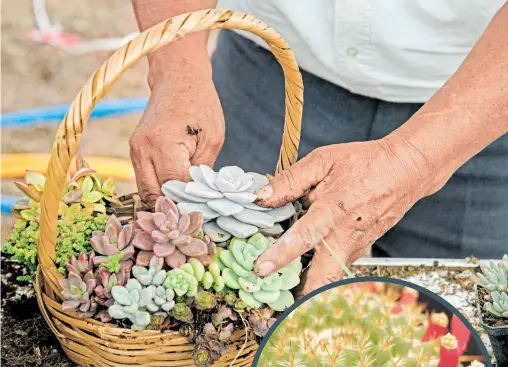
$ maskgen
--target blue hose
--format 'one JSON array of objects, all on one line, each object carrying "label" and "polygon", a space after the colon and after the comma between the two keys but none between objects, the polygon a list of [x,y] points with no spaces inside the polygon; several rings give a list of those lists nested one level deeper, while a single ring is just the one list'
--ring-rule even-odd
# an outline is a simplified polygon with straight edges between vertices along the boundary
[{"label": "blue hose", "polygon": [[15,203],[18,198],[13,196],[8,196],[2,195],[1,200],[1,212],[4,214],[8,213],[9,214],[11,213],[11,209],[12,207]]},{"label": "blue hose", "polygon": [[[18,126],[27,126],[42,123],[54,122],[62,120],[70,107],[69,105],[59,105],[7,113],[2,114],[0,118],[2,128]],[[110,100],[105,100],[98,103],[92,112],[91,118],[103,118],[142,112],[145,108],[147,104],[148,98],[144,97],[138,98],[129,98]]]}]

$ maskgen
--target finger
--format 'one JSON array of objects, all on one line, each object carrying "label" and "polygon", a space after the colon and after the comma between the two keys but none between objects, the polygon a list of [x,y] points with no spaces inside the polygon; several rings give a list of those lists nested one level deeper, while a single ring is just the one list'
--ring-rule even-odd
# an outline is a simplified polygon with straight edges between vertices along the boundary
[{"label": "finger", "polygon": [[305,216],[300,219],[269,249],[262,254],[257,260],[254,266],[254,271],[260,276],[266,276],[284,267],[297,257],[300,256],[316,246],[322,239],[327,237],[334,226],[334,212],[333,207],[328,204],[322,204],[322,202],[318,202],[313,204]]},{"label": "finger", "polygon": [[[341,280],[344,276],[344,271],[340,265],[322,243],[321,245],[317,246],[310,266],[307,272],[300,296],[303,296],[315,290],[333,282]],[[345,264],[349,256],[345,248],[341,246],[342,247],[335,247],[334,250],[335,255]],[[326,240],[329,244],[332,240]]]},{"label": "finger", "polygon": [[290,202],[292,202],[304,195],[306,191],[310,189],[325,179],[331,169],[333,162],[325,157],[321,150],[317,149],[293,165],[275,175],[270,184],[259,190],[256,194],[258,199],[257,204],[261,206],[272,207],[278,207]]},{"label": "finger", "polygon": [[131,158],[135,172],[136,181],[140,197],[144,205],[150,208],[153,207],[156,200],[161,195],[161,190],[155,171],[153,164],[146,156],[133,156],[131,153]]},{"label": "finger", "polygon": [[205,138],[203,142],[198,141],[197,147],[195,152],[191,159],[192,166],[205,165],[213,168],[215,164],[216,160],[223,145],[223,141],[217,142],[212,142]]},{"label": "finger", "polygon": [[154,165],[156,176],[159,186],[170,180],[177,180],[187,182],[190,180],[189,168],[191,168],[189,148],[183,143],[179,143],[171,146],[160,147],[157,156],[153,158]]}]

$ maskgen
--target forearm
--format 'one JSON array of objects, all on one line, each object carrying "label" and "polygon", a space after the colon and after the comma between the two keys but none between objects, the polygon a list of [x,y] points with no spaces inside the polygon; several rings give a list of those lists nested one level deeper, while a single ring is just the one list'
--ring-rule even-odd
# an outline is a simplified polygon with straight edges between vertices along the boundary
[{"label": "forearm", "polygon": [[[208,32],[198,32],[168,45],[150,54],[148,58],[149,62],[149,79],[150,85],[155,78],[168,77],[191,78],[195,76],[200,76],[211,77],[211,67],[207,48],[208,38]],[[217,0],[132,0],[133,6],[139,29],[142,31],[164,20],[183,13],[216,7]]]},{"label": "forearm", "polygon": [[387,141],[391,141],[396,148],[412,150],[416,161],[424,162],[433,178],[428,179],[429,189],[427,195],[439,189],[458,168],[496,139],[508,132],[508,3],[496,15],[482,36],[459,69],[437,93],[406,123],[387,137]]}]

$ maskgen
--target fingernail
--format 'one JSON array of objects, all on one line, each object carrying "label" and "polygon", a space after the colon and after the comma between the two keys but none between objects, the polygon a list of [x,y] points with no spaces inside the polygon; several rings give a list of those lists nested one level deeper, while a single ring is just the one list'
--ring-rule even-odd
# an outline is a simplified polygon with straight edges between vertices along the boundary
[{"label": "fingernail", "polygon": [[257,272],[259,276],[265,276],[269,274],[274,271],[275,267],[275,264],[271,261],[265,261],[259,265],[258,270]]},{"label": "fingernail", "polygon": [[262,200],[267,199],[273,194],[273,188],[269,185],[267,185],[256,192],[255,194],[257,197],[257,198]]}]

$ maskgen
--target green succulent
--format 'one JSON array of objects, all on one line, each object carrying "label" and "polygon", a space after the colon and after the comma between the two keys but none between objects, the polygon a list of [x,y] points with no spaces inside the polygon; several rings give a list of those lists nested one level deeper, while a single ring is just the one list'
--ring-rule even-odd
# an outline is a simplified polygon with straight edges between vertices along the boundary
[{"label": "green succulent", "polygon": [[[60,273],[66,276],[67,272],[65,266],[72,256],[78,256],[83,252],[88,253],[92,248],[90,244],[91,232],[104,229],[108,217],[104,214],[96,214],[92,215],[88,212],[80,210],[78,211],[76,206],[70,205],[65,215],[60,217],[57,223],[57,235],[56,264]],[[29,273],[27,276],[19,277],[18,281],[31,281],[34,279],[37,266],[37,247],[39,224],[36,220],[24,220],[16,219],[11,232],[8,236],[7,240],[2,249],[2,252],[12,255],[13,259],[27,266]]]},{"label": "green succulent", "polygon": [[476,274],[475,280],[476,284],[486,289],[489,293],[489,302],[485,303],[486,310],[493,315],[500,317],[508,317],[508,255],[504,255],[500,262],[496,262],[492,261],[480,264],[481,272]]},{"label": "green succulent", "polygon": [[227,305],[232,306],[237,302],[237,297],[236,295],[232,290],[225,295],[224,299]]},{"label": "green succulent", "polygon": [[239,296],[246,306],[250,307],[259,308],[264,304],[266,304],[275,311],[283,311],[295,302],[290,290],[299,284],[300,280],[301,264],[300,258],[295,259],[289,265],[275,273],[267,277],[258,277],[253,271],[254,261],[273,244],[273,239],[265,237],[259,232],[246,241],[242,239],[233,238],[230,243],[227,249],[219,252],[217,257],[213,259],[216,268],[222,269],[221,275],[226,286],[230,288],[238,291]]},{"label": "green succulent", "polygon": [[171,316],[180,321],[187,322],[191,322],[193,318],[193,314],[192,311],[189,306],[184,303],[176,303],[171,312]]},{"label": "green succulent", "polygon": [[491,293],[491,302],[486,302],[485,306],[487,311],[496,316],[501,317],[508,317],[508,292],[501,292],[495,291]]},{"label": "green succulent", "polygon": [[[115,185],[112,179],[104,181],[94,172],[78,154],[76,162],[76,172],[72,177],[68,175],[63,196],[59,205],[59,219],[57,225],[57,245],[55,261],[59,271],[64,275],[68,274],[64,266],[72,256],[77,256],[82,252],[87,252],[91,251],[90,236],[93,231],[100,231],[104,229],[107,218],[105,214],[107,205],[112,202],[117,203],[114,193]],[[39,172],[27,170],[23,182],[15,182],[15,184],[26,196],[19,199],[12,207],[12,213],[15,218],[12,231],[9,235],[6,242],[2,248],[2,252],[13,255],[13,259],[27,266],[29,271],[28,276],[18,277],[19,281],[33,281],[37,265],[37,252],[39,209],[39,203],[41,199],[46,181],[46,176]],[[95,192],[100,192],[100,198],[97,199]]]},{"label": "green succulent", "polygon": [[192,267],[188,262],[179,268],[168,271],[164,282],[164,286],[168,289],[172,289],[178,296],[183,297],[181,296],[193,297],[197,294],[198,288],[198,281]]},{"label": "green succulent", "polygon": [[476,283],[481,286],[492,292],[494,291],[503,292],[508,291],[508,255],[504,255],[504,256],[500,262],[496,263],[493,261],[486,263],[481,263],[480,266],[482,272],[477,274],[475,278]]},{"label": "green succulent", "polygon": [[195,303],[196,309],[201,310],[206,310],[213,309],[217,306],[217,301],[215,295],[209,292],[205,291],[199,291],[196,296],[195,299]]}]

